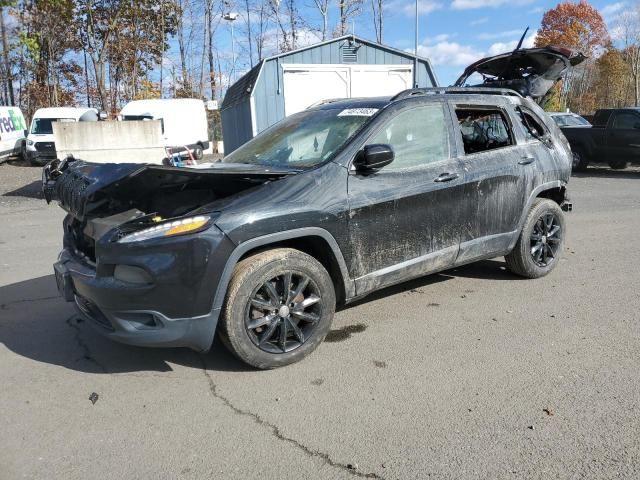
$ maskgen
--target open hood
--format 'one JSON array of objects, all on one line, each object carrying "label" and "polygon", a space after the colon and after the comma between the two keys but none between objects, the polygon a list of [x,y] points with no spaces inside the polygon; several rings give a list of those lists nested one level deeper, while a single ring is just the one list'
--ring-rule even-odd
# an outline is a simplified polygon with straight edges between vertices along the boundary
[{"label": "open hood", "polygon": [[231,196],[260,185],[298,172],[294,170],[279,169],[267,166],[224,163],[214,164],[209,168],[197,169],[152,165],[128,164],[97,164],[76,160],[54,160],[43,169],[43,192],[47,202],[57,200],[60,206],[79,220],[109,216],[136,209],[146,214],[155,213],[167,218],[178,216],[219,199]]},{"label": "open hood", "polygon": [[[512,89],[524,96],[529,97],[541,105],[545,102],[547,94],[552,88],[563,76],[568,69],[583,62],[587,58],[582,53],[578,53],[568,49],[550,46],[541,48],[519,49],[491,57],[484,58],[468,66],[453,86],[460,87],[465,86]],[[483,83],[467,84],[468,79],[476,73],[483,77]]]}]

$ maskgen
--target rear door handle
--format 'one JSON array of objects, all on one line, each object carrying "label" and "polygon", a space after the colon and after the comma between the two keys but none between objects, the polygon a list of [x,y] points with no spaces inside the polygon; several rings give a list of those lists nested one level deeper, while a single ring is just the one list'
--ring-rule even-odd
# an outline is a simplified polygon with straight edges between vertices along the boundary
[{"label": "rear door handle", "polygon": [[448,173],[443,173],[437,177],[434,181],[437,182],[446,182],[451,181],[459,177],[459,173],[450,173],[446,172]]},{"label": "rear door handle", "polygon": [[536,159],[535,157],[531,156],[524,156],[518,163],[518,164],[523,165],[527,165],[533,163]]}]

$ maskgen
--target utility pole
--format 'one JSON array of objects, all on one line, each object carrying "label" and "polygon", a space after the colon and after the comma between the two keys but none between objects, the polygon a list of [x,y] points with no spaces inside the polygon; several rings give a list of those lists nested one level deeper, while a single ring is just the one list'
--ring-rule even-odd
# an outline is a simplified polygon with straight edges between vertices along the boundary
[{"label": "utility pole", "polygon": [[414,61],[414,70],[413,74],[414,80],[414,88],[418,88],[418,71],[417,73],[418,65],[418,54],[419,32],[419,3],[418,5],[419,0],[415,0],[415,38]]},{"label": "utility pole", "polygon": [[235,81],[235,72],[236,60],[235,53],[234,28],[233,24],[238,17],[238,13],[229,12],[224,14],[222,18],[230,23],[231,33],[231,40],[232,60],[232,64],[230,74],[230,81]]}]

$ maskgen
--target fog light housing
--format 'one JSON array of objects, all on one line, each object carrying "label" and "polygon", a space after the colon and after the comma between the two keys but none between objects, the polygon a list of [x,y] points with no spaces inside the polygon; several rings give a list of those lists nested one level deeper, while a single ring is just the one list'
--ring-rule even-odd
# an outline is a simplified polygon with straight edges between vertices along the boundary
[{"label": "fog light housing", "polygon": [[128,265],[116,265],[114,269],[113,275],[115,279],[123,282],[141,285],[148,285],[153,283],[152,278],[148,272],[142,268]]}]

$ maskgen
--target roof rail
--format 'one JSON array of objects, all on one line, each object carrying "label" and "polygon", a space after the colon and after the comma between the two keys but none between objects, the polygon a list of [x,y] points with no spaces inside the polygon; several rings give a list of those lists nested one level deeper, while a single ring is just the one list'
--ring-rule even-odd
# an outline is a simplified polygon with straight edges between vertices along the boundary
[{"label": "roof rail", "polygon": [[500,95],[523,97],[522,95],[516,91],[511,89],[482,87],[445,87],[419,88],[409,89],[402,91],[391,98],[391,101],[398,100],[418,95],[439,94],[477,94]]}]

